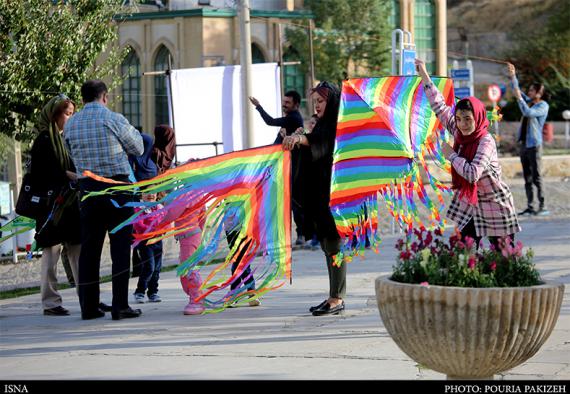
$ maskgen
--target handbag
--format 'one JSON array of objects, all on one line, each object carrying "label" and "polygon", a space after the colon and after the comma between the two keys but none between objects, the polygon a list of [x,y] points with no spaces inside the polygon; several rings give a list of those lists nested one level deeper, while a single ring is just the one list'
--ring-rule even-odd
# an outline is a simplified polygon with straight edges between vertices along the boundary
[{"label": "handbag", "polygon": [[56,199],[59,194],[59,190],[52,189],[50,190],[41,190],[33,185],[31,174],[27,173],[23,178],[15,210],[18,215],[27,217],[36,220],[48,216],[54,204]]}]

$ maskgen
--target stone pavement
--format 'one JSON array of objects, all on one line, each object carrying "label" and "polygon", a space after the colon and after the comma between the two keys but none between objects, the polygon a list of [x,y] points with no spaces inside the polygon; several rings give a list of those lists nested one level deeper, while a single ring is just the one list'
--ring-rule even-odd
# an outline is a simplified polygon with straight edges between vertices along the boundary
[{"label": "stone pavement", "polygon": [[[38,294],[0,301],[0,380],[127,379],[309,379],[356,379],[405,380],[444,379],[445,375],[420,367],[399,350],[386,331],[379,316],[374,291],[374,278],[390,273],[395,256],[394,245],[397,236],[387,235],[379,255],[369,252],[364,260],[349,264],[347,310],[342,316],[312,317],[306,309],[311,306],[326,298],[328,280],[321,251],[293,251],[293,283],[266,295],[260,307],[242,307],[202,316],[184,316],[182,312],[186,299],[174,271],[164,273],[159,284],[163,303],[141,305],[143,312],[141,318],[112,321],[109,314],[100,320],[82,321],[74,289],[63,290],[64,305],[72,311],[70,317],[50,317],[42,315]],[[536,355],[525,363],[501,375],[497,379],[565,380],[570,378],[570,219],[554,219],[522,218],[524,230],[519,239],[535,250],[537,265],[544,279],[564,282],[566,287],[561,313],[552,335]],[[110,302],[111,284],[102,284],[102,301]],[[136,284],[135,279],[130,279],[131,294]]]}]

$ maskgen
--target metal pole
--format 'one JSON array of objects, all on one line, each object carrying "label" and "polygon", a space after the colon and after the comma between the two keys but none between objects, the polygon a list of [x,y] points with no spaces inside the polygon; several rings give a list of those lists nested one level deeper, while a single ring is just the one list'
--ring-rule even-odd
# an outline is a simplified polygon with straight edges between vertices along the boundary
[{"label": "metal pole", "polygon": [[564,131],[564,137],[566,137],[566,148],[569,148],[570,146],[570,121],[567,120],[566,123],[566,128]]},{"label": "metal pole", "polygon": [[249,105],[249,98],[252,94],[251,79],[251,65],[252,61],[251,50],[251,37],[250,14],[250,4],[249,0],[239,0],[238,14],[240,30],[240,53],[241,75],[242,103],[242,149],[250,148],[253,144],[253,121],[251,105]]},{"label": "metal pole", "polygon": [[[176,131],[175,122],[174,109],[173,105],[172,84],[171,74],[172,68],[172,60],[170,55],[169,53],[168,60],[168,69],[166,73],[168,81],[168,96],[170,103],[170,117],[172,125],[171,125],[174,130]],[[175,166],[177,162],[177,151],[175,147],[174,160]]]},{"label": "metal pole", "polygon": [[[314,26],[314,21],[311,19],[309,19],[309,41],[310,63],[310,86],[312,89],[315,85],[314,60],[313,34]],[[307,107],[308,111],[312,114],[314,112],[313,103],[311,99],[307,96]]]},{"label": "metal pole", "polygon": [[278,58],[280,81],[280,97],[283,97],[284,93],[284,64],[283,60],[282,39],[282,32],[281,25],[278,21],[277,24],[277,30],[278,52]]}]

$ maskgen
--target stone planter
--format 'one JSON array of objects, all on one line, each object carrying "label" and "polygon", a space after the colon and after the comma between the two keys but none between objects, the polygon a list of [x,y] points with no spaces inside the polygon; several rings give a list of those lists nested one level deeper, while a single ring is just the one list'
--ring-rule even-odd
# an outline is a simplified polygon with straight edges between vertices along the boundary
[{"label": "stone planter", "polygon": [[424,286],[395,282],[386,277],[377,277],[376,282],[376,294],[380,315],[388,332],[402,351],[415,361],[433,370],[446,374],[449,379],[492,379],[494,374],[510,369],[524,362],[535,354],[551,334],[559,315],[564,292],[564,284],[546,283],[538,286],[514,288],[467,288],[436,286]]}]

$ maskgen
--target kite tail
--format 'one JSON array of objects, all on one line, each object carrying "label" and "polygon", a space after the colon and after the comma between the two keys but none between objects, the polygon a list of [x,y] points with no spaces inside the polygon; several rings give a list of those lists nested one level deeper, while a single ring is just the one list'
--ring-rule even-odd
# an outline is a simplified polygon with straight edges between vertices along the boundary
[{"label": "kite tail", "polygon": [[[199,245],[184,261],[180,261],[176,271],[179,276],[187,275],[193,271],[199,271],[203,281],[196,301],[203,301],[208,313],[218,312],[232,305],[245,303],[283,285],[291,275],[290,194],[289,183],[290,153],[282,151],[279,145],[241,151],[190,162],[151,179],[131,184],[115,184],[106,190],[88,194],[83,198],[90,198],[102,194],[131,193],[138,195],[148,193],[167,192],[161,200],[154,202],[133,202],[123,205],[139,208],[132,216],[111,231],[117,231],[126,226],[144,223],[144,231],[134,234],[134,245],[143,242],[151,244],[170,237],[181,238],[199,235]],[[254,259],[261,254],[262,259]],[[103,182],[109,181],[98,177]]]}]

